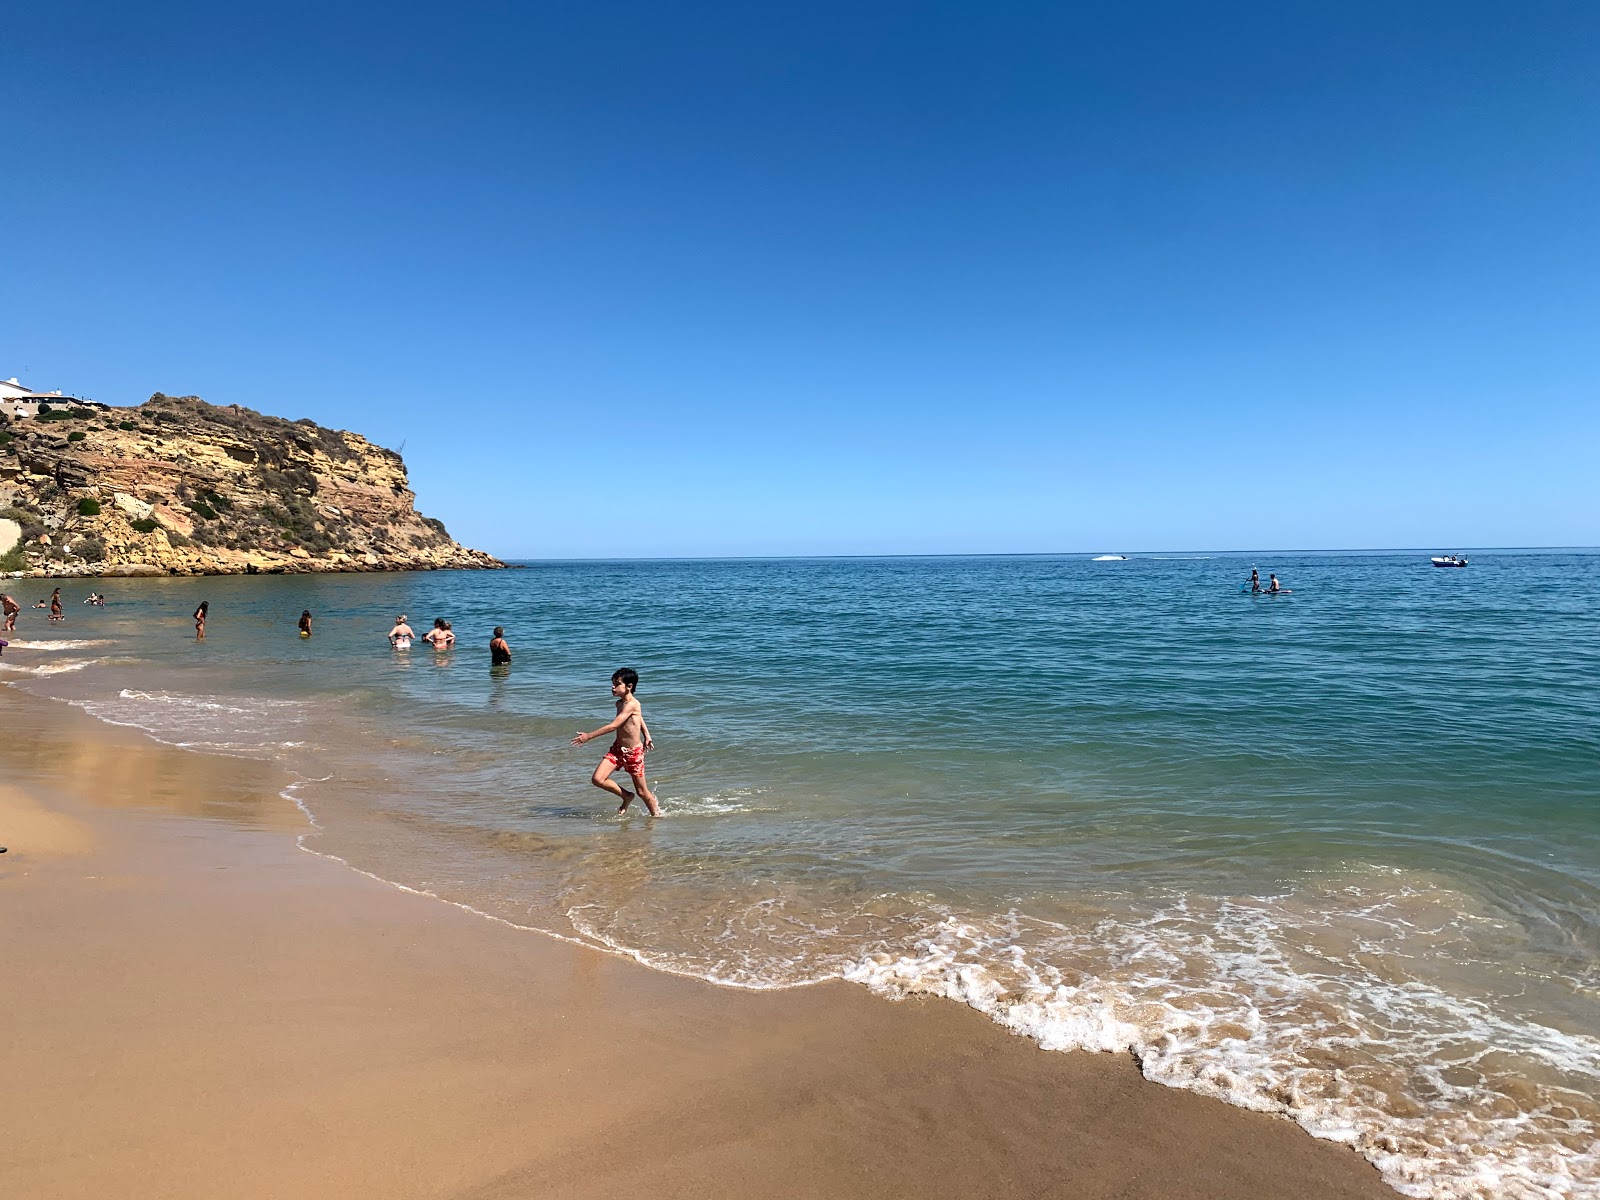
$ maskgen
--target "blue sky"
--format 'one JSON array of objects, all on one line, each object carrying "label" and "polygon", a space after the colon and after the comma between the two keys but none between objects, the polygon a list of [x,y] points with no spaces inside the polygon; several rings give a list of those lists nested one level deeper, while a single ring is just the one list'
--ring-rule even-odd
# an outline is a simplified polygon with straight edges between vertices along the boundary
[{"label": "blue sky", "polygon": [[1600,252],[1600,8],[1590,3],[834,4],[671,3],[92,4],[67,1],[7,15],[9,85],[0,118],[9,184],[0,190],[6,293],[0,308],[0,375],[122,404],[165,390],[352,429],[404,451],[422,507],[468,543],[516,557],[1600,544]]}]

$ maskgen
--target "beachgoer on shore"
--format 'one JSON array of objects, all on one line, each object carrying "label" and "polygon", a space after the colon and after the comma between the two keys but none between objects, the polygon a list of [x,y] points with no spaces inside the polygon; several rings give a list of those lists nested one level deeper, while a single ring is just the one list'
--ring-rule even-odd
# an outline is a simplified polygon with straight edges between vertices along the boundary
[{"label": "beachgoer on shore", "polygon": [[501,666],[510,664],[512,660],[511,650],[504,637],[504,627],[495,626],[490,644],[491,658],[491,666]]},{"label": "beachgoer on shore", "polygon": [[193,617],[196,627],[197,640],[203,640],[205,636],[205,627],[209,605],[209,601],[202,601],[195,611]]},{"label": "beachgoer on shore", "polygon": [[56,587],[53,591],[49,601],[50,621],[63,621],[64,617],[60,595],[60,588]]},{"label": "beachgoer on shore", "polygon": [[298,628],[300,636],[308,638],[312,635],[313,622],[312,615],[309,610],[303,610],[298,622]]},{"label": "beachgoer on shore", "polygon": [[611,691],[616,703],[616,715],[613,720],[595,731],[578,733],[572,740],[571,745],[579,745],[607,733],[616,733],[615,741],[592,773],[591,784],[622,799],[618,812],[626,812],[635,794],[612,781],[610,775],[620,767],[626,771],[652,816],[661,816],[659,803],[648,787],[645,776],[645,753],[654,746],[635,693],[638,680],[637,673],[628,667],[613,672]]},{"label": "beachgoer on shore", "polygon": [[407,622],[406,614],[399,614],[395,619],[394,626],[388,634],[388,639],[391,645],[397,649],[408,649],[415,637],[414,632]]},{"label": "beachgoer on shore", "polygon": [[449,623],[441,618],[435,618],[432,629],[422,639],[435,649],[442,651],[454,645],[456,639]]},{"label": "beachgoer on shore", "polygon": [[3,632],[14,632],[16,619],[20,611],[20,604],[9,594],[0,593],[0,611],[3,611]]}]

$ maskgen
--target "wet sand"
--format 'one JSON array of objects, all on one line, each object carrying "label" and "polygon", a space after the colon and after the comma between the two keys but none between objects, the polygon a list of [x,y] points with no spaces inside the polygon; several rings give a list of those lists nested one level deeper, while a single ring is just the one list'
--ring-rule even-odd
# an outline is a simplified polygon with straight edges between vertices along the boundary
[{"label": "wet sand", "polygon": [[762,1197],[1393,1198],[1364,1160],[1282,1121],[1144,1082],[1128,1057],[1043,1052],[964,1007],[938,1000],[890,1003],[848,984],[762,994],[722,989],[501,925],[380,883],[296,848],[304,823],[271,767],[158,746],[60,705],[31,703],[0,687],[0,970],[0,1005],[11,1037],[0,1104],[0,1178],[15,1197],[454,1197]]}]

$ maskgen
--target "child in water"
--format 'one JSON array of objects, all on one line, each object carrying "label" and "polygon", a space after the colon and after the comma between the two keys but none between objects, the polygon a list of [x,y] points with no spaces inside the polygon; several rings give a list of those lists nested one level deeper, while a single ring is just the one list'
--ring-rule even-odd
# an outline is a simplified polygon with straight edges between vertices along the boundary
[{"label": "child in water", "polygon": [[646,784],[644,760],[646,751],[654,747],[642,714],[642,708],[634,694],[639,679],[635,670],[624,668],[613,673],[611,692],[616,702],[616,716],[611,722],[594,731],[577,733],[570,744],[579,745],[609,732],[616,733],[615,741],[594,771],[590,782],[594,785],[622,799],[618,812],[625,812],[635,795],[610,779],[612,772],[620,767],[627,772],[652,816],[661,816],[659,803]]}]

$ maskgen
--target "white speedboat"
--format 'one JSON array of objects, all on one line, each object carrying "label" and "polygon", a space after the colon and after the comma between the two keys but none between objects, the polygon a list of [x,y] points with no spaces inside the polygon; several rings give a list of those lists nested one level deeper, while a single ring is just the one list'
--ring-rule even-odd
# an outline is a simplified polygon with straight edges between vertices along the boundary
[{"label": "white speedboat", "polygon": [[1433,566],[1437,568],[1451,568],[1458,567],[1463,568],[1469,566],[1469,560],[1463,556],[1455,555],[1447,556],[1434,556],[1431,560]]},{"label": "white speedboat", "polygon": [[1126,561],[1128,556],[1115,554],[1107,554],[1094,557],[1091,561],[1101,562],[1106,561]]}]

